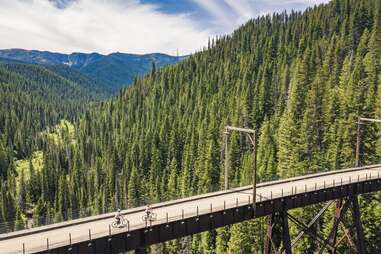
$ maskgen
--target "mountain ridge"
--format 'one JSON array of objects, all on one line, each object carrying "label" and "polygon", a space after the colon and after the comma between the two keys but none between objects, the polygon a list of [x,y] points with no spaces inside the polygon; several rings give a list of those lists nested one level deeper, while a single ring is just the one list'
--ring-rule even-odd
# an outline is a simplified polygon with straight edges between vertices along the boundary
[{"label": "mountain ridge", "polygon": [[110,87],[113,87],[113,92],[117,91],[124,86],[132,83],[135,78],[145,74],[151,70],[153,63],[158,67],[162,67],[182,60],[187,56],[173,56],[161,53],[137,54],[114,52],[106,55],[94,52],[88,53],[75,52],[68,54],[55,52],[35,50],[30,50],[15,48],[10,49],[4,49],[0,50],[0,58],[13,60],[36,64],[47,65],[64,65],[98,80],[104,83],[108,83]]}]

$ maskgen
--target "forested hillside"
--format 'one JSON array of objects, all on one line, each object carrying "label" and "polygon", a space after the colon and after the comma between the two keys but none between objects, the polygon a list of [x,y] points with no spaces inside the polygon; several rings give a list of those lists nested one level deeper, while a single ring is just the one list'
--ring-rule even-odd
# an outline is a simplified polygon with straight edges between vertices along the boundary
[{"label": "forested hillside", "polygon": [[0,174],[4,180],[9,172],[6,171],[11,168],[13,159],[28,158],[34,150],[38,148],[38,141],[37,134],[50,126],[54,126],[62,119],[74,120],[84,109],[88,103],[105,98],[107,94],[95,86],[96,83],[86,77],[76,73],[63,73],[64,70],[60,70],[63,74],[59,75],[58,73],[43,67],[35,65],[18,63],[0,63]]},{"label": "forested hillside", "polygon": [[[65,216],[76,216],[77,211],[91,209],[93,213],[112,211],[119,207],[126,208],[157,201],[213,191],[221,188],[223,175],[221,160],[223,126],[227,124],[255,128],[260,131],[258,149],[259,179],[263,181],[324,170],[353,166],[357,116],[381,118],[381,0],[333,0],[328,4],[309,9],[303,13],[275,14],[254,19],[238,29],[231,35],[212,40],[206,49],[175,65],[151,72],[115,97],[88,111],[77,121],[73,132],[61,132],[62,143],[45,139],[41,147],[44,153],[42,170],[36,172],[32,165],[29,170],[35,177],[21,180],[19,188],[15,188],[10,181],[2,185],[0,220],[7,220],[7,204],[23,214],[25,203],[35,207],[34,216],[54,215],[58,218]],[[150,248],[152,253],[179,253],[186,248],[192,253],[259,253],[263,232],[259,233],[261,220],[255,220]],[[381,202],[379,193],[361,198],[368,253],[381,253]],[[231,137],[231,182],[236,186],[251,183],[251,157],[247,140],[234,133]],[[379,160],[380,141],[377,126],[369,125],[364,128],[362,163],[371,163]],[[296,247],[296,253],[313,253],[317,244],[306,236]],[[321,205],[292,211],[302,220],[307,221]],[[311,229],[329,234],[323,226],[324,219],[330,226],[333,210]],[[19,190],[38,185],[32,197]],[[339,249],[340,253],[351,253],[344,242]],[[8,172],[9,177],[21,177]],[[291,234],[297,233],[293,227]]]}]

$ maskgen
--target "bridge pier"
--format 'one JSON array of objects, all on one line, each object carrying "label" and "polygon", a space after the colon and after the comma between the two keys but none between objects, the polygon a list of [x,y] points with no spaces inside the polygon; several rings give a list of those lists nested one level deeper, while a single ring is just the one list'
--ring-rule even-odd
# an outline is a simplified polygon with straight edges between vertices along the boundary
[{"label": "bridge pier", "polygon": [[351,197],[351,201],[353,209],[353,214],[352,212],[353,220],[355,225],[357,236],[357,243],[358,253],[361,254],[365,254],[365,242],[362,224],[361,221],[361,215],[358,202],[358,198],[357,195]]},{"label": "bridge pier", "polygon": [[321,254],[328,245],[328,250],[330,254],[336,254],[337,244],[337,234],[339,225],[342,223],[342,220],[349,206],[349,203],[344,201],[343,199],[340,199],[336,201],[336,206],[334,215],[334,219],[331,231],[330,232],[327,239],[324,242],[322,247],[319,252]]},{"label": "bridge pier", "polygon": [[282,224],[282,237],[283,245],[285,249],[285,253],[288,254],[292,254],[291,243],[289,232],[288,220],[287,211],[286,212],[285,210],[281,212]]},{"label": "bridge pier", "polygon": [[[344,213],[346,212],[342,210],[346,210],[348,207],[347,203],[343,204],[343,199],[340,199],[336,201],[336,206],[335,210],[333,227],[332,228],[329,236],[327,240],[331,246],[336,246],[337,242],[337,234],[339,225],[341,222]],[[336,248],[334,248],[329,251],[330,254],[336,254]]]},{"label": "bridge pier", "polygon": [[[289,232],[288,220],[287,211],[285,210],[283,211],[282,211],[278,214],[272,214],[269,218],[268,229],[267,227],[266,238],[264,244],[264,254],[270,254],[273,249],[276,253],[283,253],[288,254],[292,254],[291,241],[290,235]],[[282,237],[281,239],[277,240],[273,238],[273,230],[275,226],[279,226],[281,227]],[[275,242],[279,242],[279,240],[281,240],[281,241],[283,245],[278,252],[277,247],[277,243]]]},{"label": "bridge pier", "polygon": [[[359,207],[357,195],[345,198],[337,199],[333,219],[333,224],[327,238],[318,232],[313,232],[311,228],[331,205],[335,201],[331,201],[326,204],[308,224],[302,222],[290,214],[284,209],[278,213],[274,213],[269,217],[265,240],[263,244],[263,254],[269,254],[273,253],[282,254],[292,254],[292,247],[306,234],[311,237],[317,242],[320,243],[320,249],[318,253],[321,254],[326,250],[331,254],[337,254],[337,248],[346,238],[350,246],[354,249],[356,253],[365,254],[365,243],[363,229],[361,222],[361,215]],[[345,226],[344,217],[350,207],[352,211],[352,217],[356,234],[356,241],[353,241],[350,235],[350,230]],[[301,228],[299,234],[291,241],[289,233],[288,220],[289,218],[297,227]],[[274,228],[278,228],[280,238],[278,237],[274,238]],[[341,238],[337,240],[339,228],[342,230]],[[277,246],[281,245],[282,242],[282,246],[277,250]]]},{"label": "bridge pier", "polygon": [[271,246],[272,248],[274,244],[273,242],[272,235],[272,231],[273,231],[275,215],[274,214],[270,216],[269,215],[269,220],[266,232],[266,235],[264,243],[264,254],[270,254],[271,252]]}]

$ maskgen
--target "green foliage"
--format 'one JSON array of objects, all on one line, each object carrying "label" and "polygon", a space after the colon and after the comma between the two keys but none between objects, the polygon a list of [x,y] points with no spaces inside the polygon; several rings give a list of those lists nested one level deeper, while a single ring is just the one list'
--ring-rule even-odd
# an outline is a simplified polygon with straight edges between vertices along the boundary
[{"label": "green foliage", "polygon": [[[103,98],[90,90],[43,67],[35,65],[8,63],[10,64],[0,64],[0,154],[4,152],[1,144],[5,143],[16,158],[21,159],[30,156],[32,151],[36,149],[39,142],[37,138],[37,134],[49,126],[54,126],[60,119],[74,119],[83,111],[86,103]],[[5,169],[1,165],[1,172]],[[0,155],[0,165],[2,160]]]},{"label": "green foliage", "polygon": [[[302,13],[296,12],[267,15],[250,21],[232,34],[211,41],[208,48],[175,65],[152,71],[149,75],[135,80],[134,84],[115,97],[88,110],[75,122],[74,127],[60,133],[61,142],[42,134],[40,149],[43,153],[43,166],[41,172],[29,166],[30,178],[26,183],[27,188],[37,188],[27,197],[34,206],[35,216],[47,215],[53,208],[57,216],[64,216],[65,209],[92,209],[94,213],[109,211],[117,206],[132,207],[151,202],[219,190],[223,176],[221,157],[223,127],[228,124],[258,129],[258,174],[261,181],[350,166],[354,164],[357,117],[381,117],[380,54],[380,0],[334,0],[329,3],[311,8]],[[223,229],[193,236],[191,240],[177,240],[157,248],[157,252],[178,253],[185,247],[192,253],[256,253],[260,248],[263,229],[259,221],[250,221]],[[248,139],[235,133],[230,136],[230,183],[234,186],[250,183],[251,147]],[[378,162],[381,143],[377,126],[369,125],[364,130],[361,160],[365,163]],[[373,225],[367,224],[366,234],[372,239],[379,239],[380,215],[368,210],[380,211],[381,204],[375,201],[364,213]],[[15,209],[15,184],[10,181],[1,197],[3,203]],[[9,159],[8,140],[6,136],[0,145],[0,166],[13,169]],[[315,244],[305,238],[295,252],[301,253],[315,249]],[[294,211],[306,222],[318,207]],[[368,244],[368,253],[377,253],[380,247],[376,244]],[[15,131],[12,140],[23,140],[20,131]],[[7,209],[1,208],[0,215],[8,219]]]}]

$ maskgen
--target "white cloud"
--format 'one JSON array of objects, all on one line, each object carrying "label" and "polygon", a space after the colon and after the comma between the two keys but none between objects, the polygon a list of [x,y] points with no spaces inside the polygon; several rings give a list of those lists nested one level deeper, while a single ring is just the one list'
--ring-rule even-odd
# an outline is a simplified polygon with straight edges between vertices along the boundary
[{"label": "white cloud", "polygon": [[255,16],[255,10],[254,10],[252,2],[249,0],[225,0],[226,3],[230,6],[232,10],[234,10],[239,19],[243,20],[241,21],[242,23],[251,18]]},{"label": "white cloud", "polygon": [[188,16],[183,14],[175,15],[170,15],[159,12],[155,6],[141,4],[137,1],[108,0],[81,0],[74,2],[65,9],[60,9],[48,1],[44,0],[0,0],[0,48],[18,48],[35,49],[65,52],[88,52],[95,51],[103,53],[108,53],[117,51],[138,53],[161,52],[175,54],[178,47],[181,54],[186,54],[199,49],[206,43],[212,32],[202,28]]},{"label": "white cloud", "polygon": [[[293,8],[300,9],[312,5],[329,1],[327,0],[192,0],[209,14],[208,22],[197,20],[197,15],[177,14],[165,14],[155,5],[142,4],[139,0],[77,0],[68,4],[69,0],[60,0],[60,4],[55,4],[48,0],[0,0],[0,48],[20,48],[46,50],[70,53],[75,52],[91,52],[110,53],[115,51],[136,53],[159,52],[175,54],[178,48],[181,54],[188,54],[197,50],[207,43],[208,38],[225,33],[229,33],[249,19],[265,13]],[[66,8],[56,8],[62,6]]]},{"label": "white cloud", "polygon": [[221,25],[213,28],[215,32],[220,32],[229,33],[250,19],[262,15],[275,12],[281,12],[284,10],[290,11],[291,9],[298,10],[304,10],[306,7],[328,2],[331,0],[192,0],[197,4],[208,12],[214,19],[213,23]]}]

